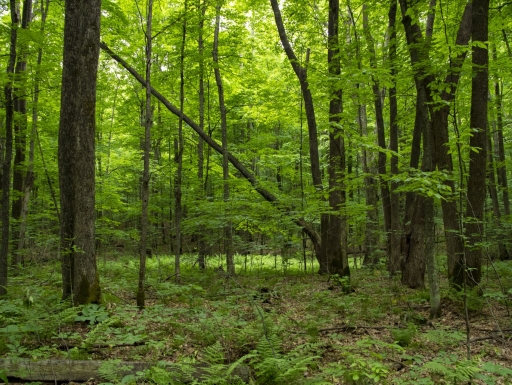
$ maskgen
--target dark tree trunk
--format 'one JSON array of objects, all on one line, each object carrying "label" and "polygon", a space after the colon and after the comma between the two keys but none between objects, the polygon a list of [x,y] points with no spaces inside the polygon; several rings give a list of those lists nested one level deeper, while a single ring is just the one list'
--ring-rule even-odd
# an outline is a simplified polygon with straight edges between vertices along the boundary
[{"label": "dark tree trunk", "polygon": [[[448,119],[450,108],[450,103],[454,100],[460,75],[460,71],[466,55],[465,51],[458,55],[455,59],[451,59],[451,70],[443,82],[449,86],[449,92],[445,89],[441,94],[442,104],[433,108],[433,98],[429,84],[434,84],[435,78],[430,74],[428,53],[427,49],[422,49],[425,45],[419,25],[412,22],[409,11],[409,0],[399,0],[401,7],[403,19],[402,20],[406,33],[412,65],[415,66],[415,78],[418,94],[423,91],[430,106],[430,113],[432,117],[432,128],[434,137],[435,163],[438,169],[451,175],[453,171],[453,165],[451,155],[448,150]],[[453,283],[458,284],[458,272],[462,266],[460,259],[463,253],[463,247],[461,235],[460,214],[453,196],[445,196],[442,202],[443,218],[448,259],[449,276]],[[468,44],[471,28],[471,2],[465,6],[455,43],[460,47]],[[454,194],[455,184],[452,178],[444,182]],[[404,226],[408,221],[407,217],[410,213],[406,202],[406,219]],[[424,88],[421,92],[418,88]]]},{"label": "dark tree trunk", "polygon": [[73,295],[74,305],[100,301],[100,286],[95,257],[95,123],[96,85],[99,51],[100,21],[100,0],[66,1],[65,6],[64,46],[60,122],[59,129],[59,171],[61,210],[61,245],[63,298]]},{"label": "dark tree trunk", "polygon": [[[198,93],[199,105],[199,127],[204,131],[204,98],[205,94],[204,89],[204,46],[203,33],[205,13],[207,7],[207,3],[205,0],[203,3],[199,3],[198,8],[199,25],[198,34],[199,72],[199,89]],[[200,196],[204,197],[206,192],[204,180],[204,142],[203,140],[199,135],[197,148],[198,158],[198,181],[200,188]],[[199,268],[203,271],[206,267],[206,245],[205,238],[203,234],[204,232],[200,230],[197,235],[198,241],[198,260]]]},{"label": "dark tree trunk", "polygon": [[[424,288],[424,281],[427,261],[429,258],[433,259],[434,246],[434,205],[433,198],[420,194],[416,194],[413,214],[409,230],[405,235],[407,239],[403,264],[402,275],[402,283],[411,288]],[[423,157],[421,170],[424,172],[430,172],[434,170],[433,157],[433,139],[431,126],[428,124],[424,127],[423,138]]]},{"label": "dark tree trunk", "polygon": [[[466,272],[465,283],[471,287],[478,285],[481,279],[482,248],[484,207],[486,186],[486,166],[487,156],[486,152],[487,132],[487,111],[489,87],[488,82],[488,49],[473,44],[472,53],[472,61],[473,67],[470,124],[473,134],[470,139],[470,148],[479,148],[479,151],[470,151],[470,158],[466,214],[466,224],[465,267],[464,271]],[[488,24],[489,0],[473,0],[472,41],[484,44],[488,41]]]},{"label": "dark tree trunk", "polygon": [[12,86],[13,80],[12,76],[15,68],[16,56],[17,29],[19,21],[19,16],[16,10],[16,0],[10,0],[11,27],[10,34],[10,43],[9,60],[7,68],[7,83],[4,88],[6,114],[5,135],[5,154],[3,157],[1,186],[2,190],[1,201],[1,215],[2,233],[0,248],[0,296],[7,294],[8,267],[8,260],[10,233],[9,208],[11,167],[12,161],[13,139],[13,117],[14,113],[13,106],[13,97]]},{"label": "dark tree trunk", "polygon": [[345,212],[346,193],[344,189],[345,167],[345,152],[344,133],[341,127],[341,115],[343,111],[342,97],[343,93],[337,82],[341,75],[339,40],[338,36],[339,14],[339,0],[329,0],[328,35],[328,67],[330,78],[333,79],[330,88],[329,121],[329,162],[328,166],[329,180],[329,206],[330,212],[328,216],[327,241],[329,246],[325,250],[330,274],[337,274],[341,277],[350,277],[347,250],[347,222]]},{"label": "dark tree trunk", "polygon": [[[390,120],[389,127],[391,157],[390,170],[392,175],[397,175],[399,171],[398,168],[398,109],[396,91],[396,77],[397,73],[396,58],[397,54],[396,41],[396,24],[397,0],[391,0],[391,5],[388,15],[389,23],[388,27],[389,35],[389,57],[393,86],[389,88],[389,112]],[[400,232],[401,228],[400,219],[400,195],[396,191],[399,185],[395,182],[391,182],[390,187],[390,245],[388,271],[392,274],[400,270],[400,243],[401,237]]]},{"label": "dark tree trunk", "polygon": [[146,42],[146,64],[145,68],[146,72],[146,83],[149,87],[146,87],[144,117],[145,116],[143,150],[143,172],[141,180],[141,201],[142,205],[141,216],[141,232],[139,250],[139,269],[137,299],[137,305],[141,310],[145,305],[145,282],[147,249],[148,217],[150,172],[149,174],[150,160],[151,132],[152,122],[151,92],[149,91],[151,84],[152,45],[152,19],[153,1],[149,0],[147,4],[146,34],[145,38]]}]

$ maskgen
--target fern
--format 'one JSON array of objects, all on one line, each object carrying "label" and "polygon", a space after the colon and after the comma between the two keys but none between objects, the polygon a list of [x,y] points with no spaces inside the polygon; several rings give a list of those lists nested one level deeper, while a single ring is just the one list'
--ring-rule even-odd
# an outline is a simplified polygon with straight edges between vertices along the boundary
[{"label": "fern", "polygon": [[91,347],[102,337],[106,334],[106,332],[111,325],[119,322],[119,319],[117,317],[113,317],[97,324],[88,334],[86,339],[81,343],[81,348],[86,349]]},{"label": "fern", "polygon": [[315,363],[320,357],[312,354],[312,349],[319,347],[316,344],[302,345],[287,354],[281,353],[278,349],[282,343],[276,335],[261,338],[255,351],[253,351],[250,361],[254,366],[255,371],[259,381],[266,384],[298,383],[310,365]]}]

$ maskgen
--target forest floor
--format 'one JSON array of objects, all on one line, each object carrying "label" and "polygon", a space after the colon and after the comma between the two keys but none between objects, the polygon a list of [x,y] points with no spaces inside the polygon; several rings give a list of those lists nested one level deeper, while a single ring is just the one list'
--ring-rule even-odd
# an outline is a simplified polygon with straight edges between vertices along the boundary
[{"label": "forest floor", "polygon": [[[446,383],[512,384],[512,262],[499,262],[485,272],[480,293],[468,291],[465,302],[463,293],[449,290],[446,282],[442,282],[442,316],[429,321],[429,290],[411,290],[401,285],[398,278],[390,278],[383,268],[353,268],[349,290],[343,290],[347,282],[309,272],[300,272],[297,260],[282,261],[274,256],[237,257],[237,276],[229,277],[221,270],[210,267],[202,273],[193,264],[195,257],[184,258],[180,284],[175,283],[172,257],[156,256],[148,261],[146,308],[141,311],[136,307],[137,261],[133,256],[111,256],[100,262],[103,304],[72,308],[60,302],[60,266],[49,262],[29,266],[10,279],[8,297],[0,302],[0,359],[100,360],[104,362],[100,370],[103,384],[132,383],[178,384],[187,380],[171,376],[166,366],[171,365],[181,373],[191,373],[199,362],[204,364],[201,378],[211,384],[236,383],[227,376],[236,365],[248,367],[248,382],[255,384],[438,384]],[[119,360],[150,363],[151,368],[127,377],[119,367]],[[464,301],[467,305],[468,326],[466,322]]]}]

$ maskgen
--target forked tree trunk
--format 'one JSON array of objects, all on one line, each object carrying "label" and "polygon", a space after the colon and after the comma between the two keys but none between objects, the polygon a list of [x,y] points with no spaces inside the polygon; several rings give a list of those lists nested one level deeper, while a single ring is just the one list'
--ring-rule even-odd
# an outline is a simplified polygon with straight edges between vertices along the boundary
[{"label": "forked tree trunk", "polygon": [[[424,91],[426,100],[429,104],[432,117],[432,127],[434,135],[435,160],[437,168],[449,174],[453,173],[453,165],[448,146],[449,141],[448,132],[448,118],[450,110],[450,105],[454,100],[460,75],[460,71],[466,55],[464,51],[451,60],[451,70],[443,81],[447,86],[441,93],[442,105],[433,107],[433,98],[429,84],[434,84],[435,77],[431,74],[427,47],[429,43],[424,41],[419,25],[412,20],[408,0],[399,0],[403,17],[402,20],[405,30],[410,53],[411,63],[415,68],[415,79],[417,86],[418,97]],[[459,285],[461,275],[459,274],[462,268],[461,258],[463,253],[463,247],[461,235],[460,216],[454,196],[445,196],[441,203],[443,212],[443,218],[448,260],[448,272],[452,284]],[[468,3],[464,10],[456,39],[456,46],[464,46],[468,44],[471,28],[471,3]],[[447,179],[444,183],[455,194],[455,184],[453,179]],[[406,202],[406,220],[404,224],[406,226],[408,222],[410,211]],[[424,88],[420,92],[419,87]]]},{"label": "forked tree trunk", "polygon": [[[276,25],[283,48],[294,71],[300,83],[308,127],[310,158],[311,173],[314,186],[318,192],[322,192],[323,188],[320,167],[319,151],[317,133],[317,126],[313,100],[309,84],[307,73],[307,68],[301,65],[288,39],[277,0],[270,0],[274,15]],[[323,274],[330,273],[329,261],[327,260],[328,236],[328,231],[329,219],[327,214],[322,213],[320,216],[321,226],[321,243],[311,239],[314,245],[317,258],[319,262],[320,266],[319,272]],[[309,57],[309,49],[305,59],[307,64]]]},{"label": "forked tree trunk", "polygon": [[70,1],[65,2],[64,48],[59,136],[59,171],[61,210],[61,246],[63,293],[64,298],[71,296],[75,305],[100,301],[100,283],[96,265],[95,244],[95,125],[96,85],[99,51],[100,21],[100,0]]}]

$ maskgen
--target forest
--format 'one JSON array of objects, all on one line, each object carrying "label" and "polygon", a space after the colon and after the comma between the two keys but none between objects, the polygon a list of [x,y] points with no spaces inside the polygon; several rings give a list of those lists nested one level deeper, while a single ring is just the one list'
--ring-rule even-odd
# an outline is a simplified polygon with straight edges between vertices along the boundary
[{"label": "forest", "polygon": [[512,384],[512,224],[508,180],[511,174],[512,92],[512,2],[493,0],[268,0],[180,0],[1,0],[0,5],[0,78],[4,90],[0,97],[0,383],[137,384]]}]

